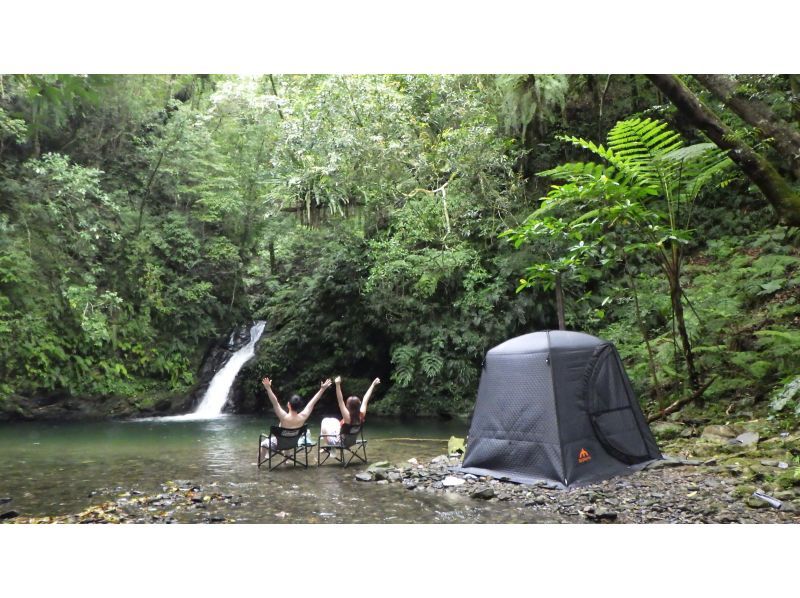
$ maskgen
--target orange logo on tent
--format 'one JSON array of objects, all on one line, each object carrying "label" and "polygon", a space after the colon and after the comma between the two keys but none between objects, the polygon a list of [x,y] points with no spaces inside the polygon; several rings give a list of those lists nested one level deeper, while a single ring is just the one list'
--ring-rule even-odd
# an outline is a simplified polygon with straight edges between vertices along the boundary
[{"label": "orange logo on tent", "polygon": [[579,453],[578,458],[578,463],[583,463],[587,462],[591,460],[591,457],[588,451],[584,448],[582,448]]}]

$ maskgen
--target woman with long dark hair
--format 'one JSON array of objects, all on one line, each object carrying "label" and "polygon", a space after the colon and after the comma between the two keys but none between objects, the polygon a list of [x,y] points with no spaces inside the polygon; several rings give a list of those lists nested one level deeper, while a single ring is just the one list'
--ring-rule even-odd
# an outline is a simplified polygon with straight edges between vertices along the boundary
[{"label": "woman with long dark hair", "polygon": [[[319,391],[312,397],[303,409],[303,399],[295,393],[286,404],[286,411],[282,408],[279,400],[272,388],[271,378],[265,377],[262,382],[272,406],[273,410],[279,421],[279,425],[284,428],[291,429],[301,428],[311,414],[316,404],[330,385],[331,381],[327,379],[321,383]],[[276,440],[275,436],[271,436],[262,442],[260,452],[260,459],[263,460],[266,455],[268,447],[275,448]]]},{"label": "woman with long dark hair", "polygon": [[363,400],[356,396],[350,396],[345,402],[341,387],[341,376],[336,376],[335,381],[337,400],[341,415],[341,419],[329,417],[322,420],[321,425],[320,435],[325,437],[326,444],[331,445],[338,444],[340,440],[339,435],[342,425],[347,424],[356,424],[364,422],[369,401],[375,388],[380,382],[380,378],[375,378],[369,388],[364,395]]}]

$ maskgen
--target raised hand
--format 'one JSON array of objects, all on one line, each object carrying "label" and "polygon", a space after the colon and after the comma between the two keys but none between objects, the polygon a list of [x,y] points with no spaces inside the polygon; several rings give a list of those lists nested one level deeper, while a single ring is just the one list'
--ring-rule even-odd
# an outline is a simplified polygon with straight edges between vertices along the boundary
[{"label": "raised hand", "polygon": [[267,388],[271,387],[271,379],[267,377],[264,377],[262,381],[262,385],[263,384],[265,388]]},{"label": "raised hand", "polygon": [[326,389],[331,386],[332,382],[331,383],[330,377],[320,384],[322,389]]},{"label": "raised hand", "polygon": [[376,377],[373,381],[372,385],[376,385],[380,384],[380,378],[378,378]]},{"label": "raised hand", "polygon": [[336,376],[334,380],[334,382],[338,385],[342,384],[341,383],[341,376]]}]

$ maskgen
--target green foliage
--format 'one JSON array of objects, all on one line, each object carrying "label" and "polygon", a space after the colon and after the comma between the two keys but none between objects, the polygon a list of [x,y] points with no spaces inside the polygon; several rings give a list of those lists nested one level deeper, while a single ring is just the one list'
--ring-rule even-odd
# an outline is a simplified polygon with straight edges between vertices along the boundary
[{"label": "green foliage", "polygon": [[[282,391],[314,392],[322,378],[340,373],[349,392],[361,394],[376,375],[384,380],[371,409],[394,414],[470,412],[485,350],[508,337],[554,324],[552,292],[557,276],[567,296],[567,324],[616,341],[639,393],[678,392],[682,368],[665,270],[673,267],[686,309],[685,324],[701,372],[719,376],[706,395],[712,401],[771,399],[776,417],[791,421],[798,398],[786,394],[798,372],[798,231],[774,226],[740,177],[718,182],[730,162],[709,143],[685,141],[665,122],[646,117],[663,111],[640,76],[609,77],[522,75],[288,75],[258,76],[158,75],[153,76],[7,75],[0,79],[0,395],[85,396],[98,403],[110,395],[132,396],[142,409],[154,404],[148,393],[190,386],[208,343],[237,324],[259,316],[269,321],[258,357],[245,368],[246,394],[255,397],[260,376],[273,375]],[[780,78],[751,76],[740,79],[785,116],[790,114]],[[545,177],[524,179],[538,170],[556,185],[538,191]],[[648,340],[658,381],[652,380],[644,338]],[[547,196],[532,207],[530,193]],[[591,142],[608,132],[606,145]]]}]

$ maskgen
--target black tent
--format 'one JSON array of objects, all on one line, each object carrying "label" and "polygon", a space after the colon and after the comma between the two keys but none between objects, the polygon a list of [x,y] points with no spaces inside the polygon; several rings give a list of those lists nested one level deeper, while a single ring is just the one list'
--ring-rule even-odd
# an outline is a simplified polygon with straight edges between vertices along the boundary
[{"label": "black tent", "polygon": [[485,359],[462,468],[464,472],[508,479],[523,483],[546,482],[550,485],[562,488],[593,482],[640,469],[650,462],[662,457],[639,406],[616,349],[611,343],[583,333],[564,331],[548,331],[528,334],[509,340],[488,351]]}]

